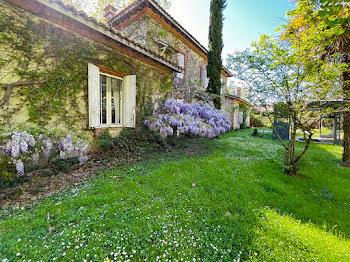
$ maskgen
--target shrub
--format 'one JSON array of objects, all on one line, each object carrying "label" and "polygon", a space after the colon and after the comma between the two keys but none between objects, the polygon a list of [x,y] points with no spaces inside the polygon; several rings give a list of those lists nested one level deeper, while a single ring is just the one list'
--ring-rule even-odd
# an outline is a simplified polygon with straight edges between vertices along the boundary
[{"label": "shrub", "polygon": [[250,123],[252,127],[265,127],[272,128],[272,124],[269,119],[269,114],[272,114],[269,112],[260,112],[256,110],[252,110],[250,116]]},{"label": "shrub", "polygon": [[250,135],[254,136],[258,136],[258,129],[254,128],[252,134]]},{"label": "shrub", "polygon": [[134,155],[138,155],[143,153],[150,152],[163,147],[163,145],[159,135],[157,135],[153,132],[147,128],[143,126],[135,129],[124,128],[120,134],[120,135],[116,137],[112,137],[107,129],[103,131],[101,135],[98,136],[98,142],[102,153],[111,156],[116,157],[120,157]]},{"label": "shrub", "polygon": [[165,103],[161,113],[154,117],[150,118],[145,121],[145,125],[151,130],[156,131],[163,137],[171,136],[177,133],[177,135],[190,133],[199,136],[205,136],[211,138],[215,138],[221,133],[227,132],[231,127],[231,123],[221,111],[206,103],[199,103],[189,104],[173,99],[169,99]]},{"label": "shrub", "polygon": [[11,132],[2,134],[0,141],[0,155],[8,165],[6,169],[8,173],[11,167],[15,167],[15,171],[18,176],[21,176],[25,174],[25,164],[38,164],[39,160],[43,160],[49,163],[56,158],[64,159],[72,157],[77,157],[81,165],[88,160],[86,153],[88,148],[88,144],[81,140],[74,142],[69,134],[63,138],[56,136],[42,135],[44,134],[33,135],[25,131],[21,132],[13,131]]},{"label": "shrub", "polygon": [[264,123],[263,122],[257,115],[253,114],[251,114],[250,119],[250,125],[253,127],[264,127]]}]

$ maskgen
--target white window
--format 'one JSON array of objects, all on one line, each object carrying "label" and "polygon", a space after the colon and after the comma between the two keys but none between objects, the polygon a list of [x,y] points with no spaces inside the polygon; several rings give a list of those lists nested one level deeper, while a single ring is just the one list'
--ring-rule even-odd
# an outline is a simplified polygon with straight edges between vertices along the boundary
[{"label": "white window", "polygon": [[89,87],[88,91],[89,103],[89,124],[90,128],[119,127],[136,127],[136,76],[133,75],[122,78],[117,77],[100,72],[99,68],[95,65],[89,64],[88,68],[89,74]]},{"label": "white window", "polygon": [[[184,69],[185,71],[185,58],[184,54],[180,53],[178,53],[177,56],[178,66]],[[177,77],[180,79],[184,79],[184,74],[182,73],[177,73]]]},{"label": "white window", "polygon": [[122,125],[121,118],[121,105],[122,101],[121,97],[122,93],[123,79],[101,73],[100,74],[100,105],[101,109],[100,110],[100,125],[106,125],[110,126],[115,125]]}]

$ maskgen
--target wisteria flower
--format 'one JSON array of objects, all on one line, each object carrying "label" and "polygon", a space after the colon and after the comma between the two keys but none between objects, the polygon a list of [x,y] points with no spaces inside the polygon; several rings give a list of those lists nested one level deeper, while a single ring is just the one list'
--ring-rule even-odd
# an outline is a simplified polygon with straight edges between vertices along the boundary
[{"label": "wisteria flower", "polygon": [[206,103],[201,103],[189,104],[173,99],[169,99],[165,102],[162,114],[160,114],[155,118],[148,119],[143,123],[152,130],[158,131],[162,137],[172,136],[175,132],[178,137],[180,134],[191,133],[200,136],[206,136],[210,138],[216,138],[219,134],[227,132],[231,128],[232,124],[221,111],[217,110],[213,106]]}]

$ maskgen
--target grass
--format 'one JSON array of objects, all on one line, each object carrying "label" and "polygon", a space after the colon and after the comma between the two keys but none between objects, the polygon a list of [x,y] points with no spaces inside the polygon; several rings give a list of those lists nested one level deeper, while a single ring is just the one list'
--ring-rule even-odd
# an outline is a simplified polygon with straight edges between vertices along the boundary
[{"label": "grass", "polygon": [[[350,170],[339,167],[342,148],[337,146],[313,144],[300,169],[302,176],[295,178],[282,174],[280,160],[282,149],[278,142],[262,138],[250,137],[250,130],[229,133],[216,140],[198,140],[203,153],[188,157],[185,153],[154,158],[131,166],[116,167],[101,172],[99,177],[80,187],[71,189],[63,194],[50,197],[29,211],[17,209],[1,211],[0,234],[0,259],[16,260],[71,261],[82,260],[103,261],[108,259],[118,261],[136,260],[161,261],[290,261],[294,260],[315,261],[350,261]],[[46,219],[48,212],[51,219]]]}]

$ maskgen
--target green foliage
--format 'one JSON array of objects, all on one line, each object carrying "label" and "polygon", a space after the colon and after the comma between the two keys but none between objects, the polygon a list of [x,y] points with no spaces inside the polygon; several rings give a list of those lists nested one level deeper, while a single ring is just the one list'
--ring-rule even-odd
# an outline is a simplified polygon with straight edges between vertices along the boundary
[{"label": "green foliage", "polygon": [[[349,5],[345,2],[349,2],[345,0],[338,1],[340,0],[320,0],[320,7],[316,12],[317,16],[322,19],[324,20],[328,27],[337,27],[337,30],[335,32],[335,36],[339,36],[344,34],[348,29],[348,27],[350,23],[350,18]],[[314,2],[316,1],[311,1]]]},{"label": "green foliage", "polygon": [[210,11],[209,39],[209,48],[208,57],[207,74],[209,81],[207,91],[208,92],[215,95],[214,102],[216,108],[221,110],[221,89],[222,85],[221,83],[222,61],[223,38],[222,34],[223,28],[223,12],[226,6],[226,0],[211,0]]},{"label": "green foliage", "polygon": [[272,127],[271,123],[268,118],[269,117],[266,117],[264,113],[253,110],[250,113],[250,118],[251,126],[254,127],[267,127],[271,128]]},{"label": "green foliage", "polygon": [[[225,134],[218,140],[199,140],[190,147],[199,146],[198,155],[189,156],[187,151],[153,156],[152,160],[130,165],[125,165],[98,172],[99,176],[86,184],[70,189],[65,193],[50,197],[30,210],[12,209],[0,210],[0,255],[10,260],[35,260],[52,261],[54,257],[59,261],[82,260],[87,258],[98,261],[111,260],[156,260],[164,255],[168,260],[191,260],[195,257],[199,261],[233,261],[240,256],[240,261],[327,261],[342,262],[348,261],[350,246],[349,196],[350,192],[349,171],[339,166],[342,148],[338,146],[313,144],[307,157],[300,167],[304,177],[296,178],[285,176],[276,166],[284,149],[276,142],[269,139],[252,137],[249,130]],[[325,187],[335,195],[330,200],[320,195]],[[50,220],[44,219],[49,211]]]},{"label": "green foliage", "polygon": [[[349,1],[345,0],[323,0],[319,1],[313,0],[300,0],[296,9],[289,13],[289,20],[286,26],[282,27],[284,31],[283,38],[294,46],[301,46],[301,52],[304,53],[304,60],[310,60],[317,64],[325,60],[327,61],[326,66],[332,66],[336,63],[343,63],[342,82],[343,86],[342,95],[336,99],[341,99],[345,101],[344,120],[345,123],[344,128],[344,151],[343,158],[344,166],[350,166],[350,125],[346,124],[350,122],[350,47],[349,43],[350,23],[350,8]],[[323,92],[323,90],[328,89],[329,85],[320,85],[315,92]],[[324,70],[324,67],[320,67],[320,71]]]},{"label": "green foliage", "polygon": [[14,165],[9,165],[8,161],[5,157],[1,157],[0,155],[0,188],[17,178],[16,169],[12,166]]},{"label": "green foliage", "polygon": [[58,159],[54,161],[53,161],[51,165],[52,165],[55,171],[59,171],[67,173],[67,172],[71,171],[74,166],[78,166],[79,165],[79,161],[77,157],[73,157],[75,158],[62,159]]},{"label": "green foliage", "polygon": [[284,31],[283,38],[288,39],[293,44],[302,41],[302,49],[307,50],[313,49],[318,56],[312,58],[316,60],[320,58],[320,56],[325,54],[334,55],[338,52],[338,56],[350,51],[346,43],[347,33],[349,29],[350,8],[346,1],[332,0],[324,0],[319,3],[315,0],[300,0],[298,3],[297,8],[289,13],[289,20],[287,24],[281,28]]}]

